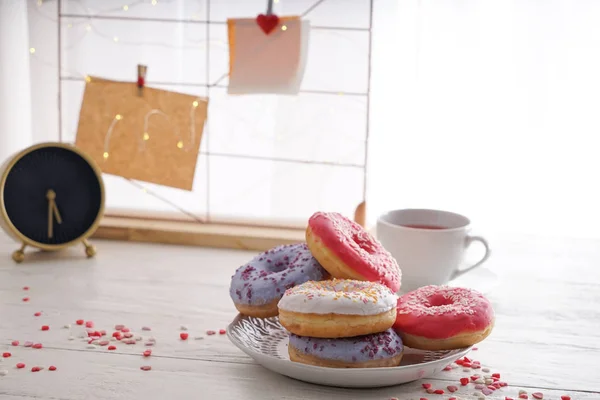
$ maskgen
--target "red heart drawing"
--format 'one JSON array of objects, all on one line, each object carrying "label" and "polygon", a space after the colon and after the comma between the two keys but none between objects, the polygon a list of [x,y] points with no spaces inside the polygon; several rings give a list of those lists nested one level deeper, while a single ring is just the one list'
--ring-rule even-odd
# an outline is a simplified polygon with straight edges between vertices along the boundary
[{"label": "red heart drawing", "polygon": [[256,18],[257,23],[262,30],[268,35],[279,23],[279,18],[276,14],[271,14],[267,15],[261,14]]}]

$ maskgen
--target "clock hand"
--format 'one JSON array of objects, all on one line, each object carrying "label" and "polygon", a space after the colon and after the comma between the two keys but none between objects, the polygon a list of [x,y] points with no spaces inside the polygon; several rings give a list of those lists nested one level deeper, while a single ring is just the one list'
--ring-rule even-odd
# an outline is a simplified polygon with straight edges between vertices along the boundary
[{"label": "clock hand", "polygon": [[58,224],[60,224],[62,223],[62,219],[59,212],[58,208],[55,201],[52,202],[53,207],[54,215]]},{"label": "clock hand", "polygon": [[56,195],[54,191],[51,189],[49,189],[46,194],[46,196],[48,200],[48,237],[51,238],[53,237],[53,220],[54,200]]}]

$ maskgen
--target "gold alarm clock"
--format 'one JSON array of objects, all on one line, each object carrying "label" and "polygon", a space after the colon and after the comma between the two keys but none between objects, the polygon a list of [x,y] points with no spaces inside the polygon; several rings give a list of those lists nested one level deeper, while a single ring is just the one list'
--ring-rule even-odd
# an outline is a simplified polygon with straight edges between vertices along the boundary
[{"label": "gold alarm clock", "polygon": [[22,243],[21,248],[13,253],[13,260],[19,263],[24,260],[24,249],[28,246],[48,251],[61,250],[77,243],[84,243],[86,256],[91,257],[95,255],[96,249],[86,241],[98,227],[104,210],[105,194],[101,171],[92,159],[73,145],[62,143],[42,143],[30,147],[9,158],[0,169],[0,226],[10,235]]}]

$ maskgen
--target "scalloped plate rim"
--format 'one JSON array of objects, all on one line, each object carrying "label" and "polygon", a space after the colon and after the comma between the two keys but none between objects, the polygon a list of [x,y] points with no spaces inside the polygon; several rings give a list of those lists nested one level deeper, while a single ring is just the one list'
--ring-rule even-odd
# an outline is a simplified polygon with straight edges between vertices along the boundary
[{"label": "scalloped plate rim", "polygon": [[432,376],[433,373],[425,374],[419,378],[391,384],[375,384],[371,386],[361,385],[344,386],[336,385],[330,385],[301,378],[288,373],[284,373],[271,366],[265,364],[267,363],[291,367],[296,370],[314,374],[342,374],[347,375],[349,379],[366,373],[373,374],[379,373],[384,374],[407,372],[419,368],[432,368],[441,363],[449,364],[469,353],[474,346],[471,346],[460,349],[455,349],[455,353],[446,356],[437,360],[426,361],[421,363],[394,367],[366,368],[332,368],[308,365],[300,363],[296,363],[286,359],[282,359],[271,355],[258,352],[245,345],[231,332],[236,323],[245,316],[239,313],[228,326],[226,330],[227,336],[232,343],[242,351],[256,361],[262,366],[281,375],[287,376],[291,378],[310,383],[328,386],[335,386],[353,388],[360,388],[392,386]]}]

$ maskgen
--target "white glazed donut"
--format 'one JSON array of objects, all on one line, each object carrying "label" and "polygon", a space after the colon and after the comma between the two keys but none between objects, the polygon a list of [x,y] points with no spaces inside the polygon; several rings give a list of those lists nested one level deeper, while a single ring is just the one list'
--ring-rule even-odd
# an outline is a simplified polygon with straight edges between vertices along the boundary
[{"label": "white glazed donut", "polygon": [[373,282],[339,279],[334,279],[326,281],[309,281],[300,285],[287,290],[278,304],[280,323],[289,331],[296,335],[325,338],[351,337],[381,332],[391,327],[395,321],[396,313],[397,296],[384,285]]}]

